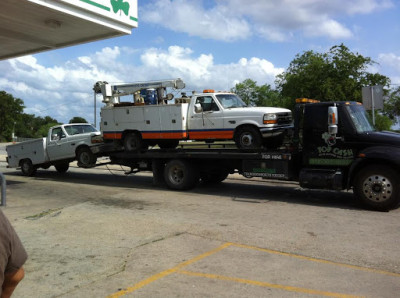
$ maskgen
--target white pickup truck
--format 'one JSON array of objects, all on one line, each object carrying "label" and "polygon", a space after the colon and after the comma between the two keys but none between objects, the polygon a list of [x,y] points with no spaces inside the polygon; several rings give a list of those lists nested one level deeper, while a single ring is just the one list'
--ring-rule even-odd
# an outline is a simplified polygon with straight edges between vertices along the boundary
[{"label": "white pickup truck", "polygon": [[69,163],[74,160],[78,160],[78,166],[88,167],[96,163],[96,154],[100,150],[98,145],[102,142],[101,133],[90,124],[67,124],[55,126],[50,128],[48,133],[48,137],[39,139],[32,140],[6,146],[8,167],[13,168],[21,167],[21,170],[24,175],[33,176],[38,168],[48,169],[53,164],[58,172],[63,173],[67,171],[69,167]]},{"label": "white pickup truck", "polygon": [[190,98],[185,96],[175,100],[175,104],[165,104],[165,102],[156,101],[152,104],[144,104],[143,101],[130,103],[126,102],[120,103],[119,98],[120,94],[126,95],[122,86],[111,86],[109,94],[102,92],[107,105],[101,109],[101,129],[104,140],[116,140],[122,143],[126,151],[137,151],[157,144],[162,148],[175,148],[180,140],[201,140],[210,142],[217,140],[234,140],[237,146],[242,149],[253,149],[262,147],[275,148],[282,144],[284,132],[293,126],[291,111],[283,108],[267,107],[249,107],[235,94],[228,92],[214,92],[214,90],[205,90],[201,93],[195,93]]}]

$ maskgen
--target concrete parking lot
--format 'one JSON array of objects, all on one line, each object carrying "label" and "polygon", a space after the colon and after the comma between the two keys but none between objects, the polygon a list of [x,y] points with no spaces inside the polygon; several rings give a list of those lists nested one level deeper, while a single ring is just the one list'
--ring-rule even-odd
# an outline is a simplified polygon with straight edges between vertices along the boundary
[{"label": "concrete parking lot", "polygon": [[300,189],[297,184],[257,179],[249,180],[233,174],[221,184],[212,186],[200,185],[194,190],[183,192],[172,191],[153,185],[150,173],[127,176],[118,168],[81,169],[73,167],[62,176],[52,168],[38,171],[36,177],[24,177],[16,169],[7,169],[3,154],[0,158],[0,169],[7,177],[7,206],[1,208],[18,232],[29,254],[29,259],[25,267],[27,276],[16,290],[15,297],[259,297],[308,297],[312,296],[347,297],[357,296],[378,297],[396,297],[400,291],[400,209],[389,212],[376,212],[361,209],[353,199],[351,192],[310,191]]}]

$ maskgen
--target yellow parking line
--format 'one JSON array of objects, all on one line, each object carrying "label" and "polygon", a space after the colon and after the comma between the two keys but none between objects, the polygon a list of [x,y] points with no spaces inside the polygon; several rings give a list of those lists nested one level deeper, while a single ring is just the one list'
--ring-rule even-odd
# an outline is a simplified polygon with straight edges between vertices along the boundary
[{"label": "yellow parking line", "polygon": [[194,263],[200,260],[218,252],[232,245],[232,243],[226,243],[212,250],[198,256],[187,261],[181,263],[176,266],[156,274],[146,279],[141,281],[133,286],[117,292],[108,296],[110,298],[114,298],[122,296],[126,294],[131,293],[155,281],[178,271],[184,267]]},{"label": "yellow parking line", "polygon": [[211,279],[215,279],[219,280],[228,281],[259,286],[261,287],[265,287],[283,290],[293,292],[318,295],[329,297],[351,298],[354,297],[360,297],[362,296],[357,296],[339,293],[323,291],[305,288],[296,287],[270,283],[244,279],[213,274],[208,274],[196,272],[186,271],[177,271],[177,273],[182,274],[198,277],[203,277]]},{"label": "yellow parking line", "polygon": [[391,276],[400,277],[400,274],[376,269],[347,264],[326,260],[309,257],[304,256],[290,253],[282,252],[274,250],[267,249],[251,246],[241,244],[233,243],[232,242],[232,246],[249,249],[256,250],[263,252],[285,256],[293,257],[294,258],[303,259],[309,261],[321,263],[338,266],[345,267],[357,270],[376,273]]}]

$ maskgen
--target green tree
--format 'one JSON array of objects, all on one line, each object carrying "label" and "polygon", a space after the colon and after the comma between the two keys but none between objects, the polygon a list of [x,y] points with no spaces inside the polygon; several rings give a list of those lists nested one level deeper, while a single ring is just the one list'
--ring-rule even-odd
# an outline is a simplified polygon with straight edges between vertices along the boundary
[{"label": "green tree", "polygon": [[24,103],[21,99],[15,98],[10,94],[9,94],[4,91],[0,91],[0,141],[7,141],[11,140],[12,134],[14,130],[15,125],[23,111],[24,107]]},{"label": "green tree", "polygon": [[17,122],[16,129],[16,135],[20,137],[33,138],[39,138],[47,135],[47,131],[49,127],[59,124],[57,120],[49,116],[41,117],[36,116],[32,114],[22,114],[20,117],[20,121]]},{"label": "green tree", "polygon": [[[317,53],[313,51],[306,51],[302,55],[297,54],[295,58],[290,64],[287,70],[281,74],[277,76],[276,82],[278,90],[281,92],[281,96],[289,98],[294,106],[294,100],[301,97],[316,99],[322,101],[345,101],[349,100],[362,101],[362,86],[382,85],[387,88],[390,82],[389,78],[383,75],[376,73],[368,73],[367,68],[375,63],[371,58],[363,56],[357,53],[353,53],[345,46],[342,44],[338,46],[334,46],[326,53]],[[388,88],[383,90],[387,92]]]},{"label": "green tree", "polygon": [[391,90],[388,97],[387,98],[384,103],[384,107],[383,114],[389,117],[394,123],[398,123],[399,122],[398,118],[400,115],[400,86],[396,88]]},{"label": "green tree", "polygon": [[394,123],[395,122],[388,117],[379,113],[376,113],[375,116],[375,128],[379,131],[389,131]]},{"label": "green tree", "polygon": [[87,120],[81,117],[76,116],[74,117],[72,119],[71,118],[69,122],[70,124],[73,123],[88,123]]},{"label": "green tree", "polygon": [[278,106],[282,105],[282,98],[279,91],[272,89],[271,85],[265,84],[258,87],[257,82],[250,79],[247,79],[242,82],[235,85],[236,86],[230,90],[235,93],[241,97],[246,104],[254,106]]}]

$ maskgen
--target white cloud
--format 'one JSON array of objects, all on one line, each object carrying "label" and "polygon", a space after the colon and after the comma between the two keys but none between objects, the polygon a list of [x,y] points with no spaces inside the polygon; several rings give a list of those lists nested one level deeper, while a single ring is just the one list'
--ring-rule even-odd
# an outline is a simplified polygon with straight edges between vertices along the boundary
[{"label": "white cloud", "polygon": [[177,0],[173,1],[167,0],[158,0],[144,6],[144,8],[141,12],[141,18],[144,22],[148,22],[162,25],[169,29],[175,31],[188,33],[190,35],[199,36],[206,38],[227,41],[241,40],[250,35],[250,29],[246,20],[240,17],[234,15],[223,6],[218,6],[209,10],[203,9],[201,1],[189,0]]},{"label": "white cloud", "polygon": [[[262,84],[267,83],[273,85],[275,76],[284,70],[276,67],[272,63],[265,59],[255,57],[239,59],[237,62],[228,64],[215,64],[213,54],[195,54],[191,49],[178,46],[170,46],[167,50],[153,48],[147,49],[141,53],[125,48],[105,48],[91,55],[78,57],[55,67],[46,67],[40,64],[34,56],[28,56],[0,62],[0,72],[4,74],[0,80],[0,89],[10,93],[24,101],[26,107],[25,112],[41,116],[48,115],[62,122],[66,122],[75,116],[85,117],[89,121],[93,121],[93,98],[92,87],[96,81],[106,81],[114,83],[176,78],[181,77],[187,85],[187,91],[195,90],[199,91],[205,88],[213,88],[219,90],[228,90],[248,77]],[[139,56],[140,64],[136,65],[118,62],[124,52],[125,56],[128,53]],[[100,97],[98,97],[98,107],[102,105]]]},{"label": "white cloud", "polygon": [[378,62],[380,67],[384,67],[388,72],[388,73],[384,75],[387,75],[391,77],[391,83],[394,84],[399,85],[400,83],[400,57],[393,53],[383,53],[378,55]]},{"label": "white cloud", "polygon": [[381,10],[394,6],[391,0],[337,0],[333,1],[313,0],[268,0],[216,0],[214,6],[208,9],[203,7],[203,1],[187,0],[156,0],[144,5],[141,14],[141,19],[145,22],[157,24],[172,30],[208,39],[227,41],[243,40],[253,35],[258,35],[268,40],[280,42],[288,40],[297,32],[302,32],[309,37],[322,36],[332,39],[344,39],[353,37],[352,31],[335,18],[360,14],[369,14]]}]

